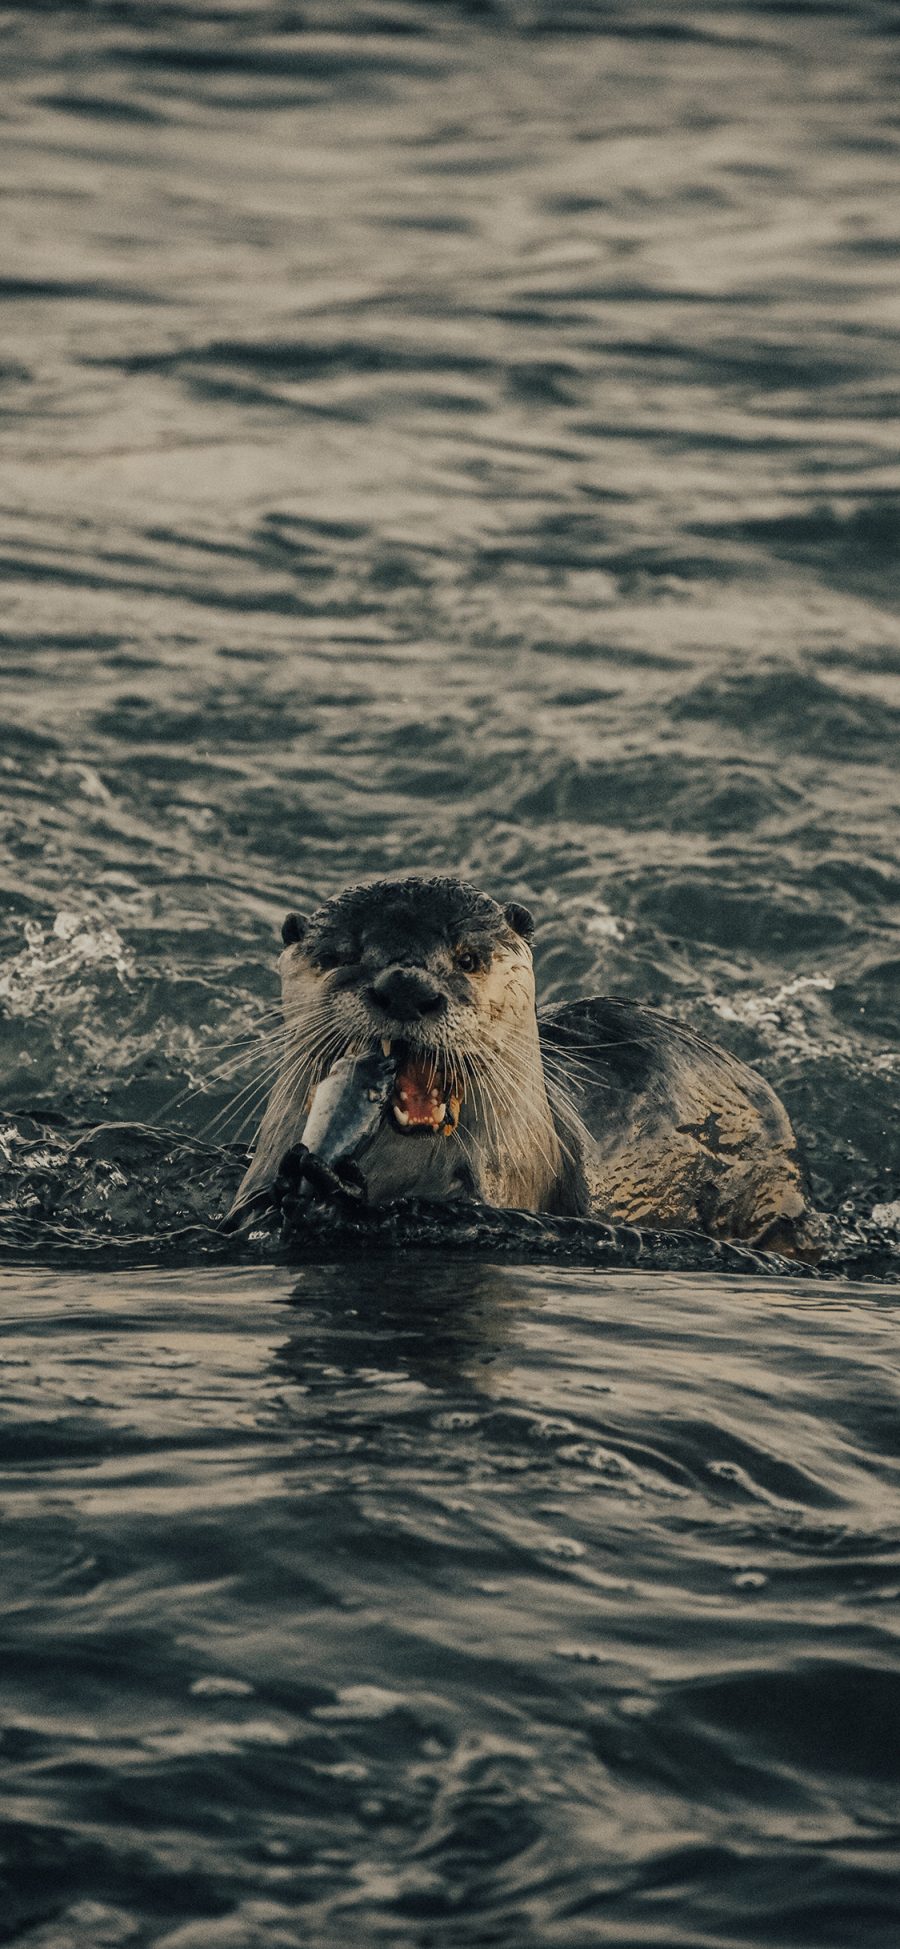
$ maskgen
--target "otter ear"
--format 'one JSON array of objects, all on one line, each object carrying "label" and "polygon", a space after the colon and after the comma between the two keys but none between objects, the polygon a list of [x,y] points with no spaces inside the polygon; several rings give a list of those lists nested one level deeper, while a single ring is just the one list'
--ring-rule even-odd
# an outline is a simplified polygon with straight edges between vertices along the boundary
[{"label": "otter ear", "polygon": [[504,915],[510,927],[527,942],[532,939],[535,929],[535,924],[533,916],[527,908],[517,903],[509,903],[504,908]]},{"label": "otter ear", "polygon": [[282,926],[282,939],[285,945],[289,945],[302,942],[307,930],[308,924],[307,917],[295,912],[291,912],[286,917]]}]

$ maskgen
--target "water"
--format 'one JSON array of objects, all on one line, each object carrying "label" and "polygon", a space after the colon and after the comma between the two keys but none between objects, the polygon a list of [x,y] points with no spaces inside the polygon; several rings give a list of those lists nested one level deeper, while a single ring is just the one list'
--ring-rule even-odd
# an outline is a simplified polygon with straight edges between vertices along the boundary
[{"label": "water", "polygon": [[446,1282],[415,1257],[378,1269],[193,1275],[4,1275],[7,1768],[12,1940],[44,1946],[148,1941],[182,1949],[212,1945],[467,1944],[895,1943],[898,1919],[900,1726],[897,1300],[876,1287],[816,1288],[469,1266]]},{"label": "water", "polygon": [[[900,727],[897,18],[890,4],[689,6],[611,0],[214,6],[7,7],[4,16],[2,344],[2,1109],[3,1366],[5,1939],[35,1949],[206,1949],[337,1943],[551,1945],[892,1945],[898,1939],[896,1325],[900,1247],[897,738]],[[238,1247],[210,1229],[237,1183],[265,1081],[250,1058],[272,1002],[279,921],[365,872],[452,871],[535,909],[542,996],[613,992],[654,1000],[762,1067],[792,1109],[833,1238],[820,1278],[666,1257],[653,1248],[630,1270],[539,1262],[541,1241],[480,1236],[462,1253],[388,1241],[366,1258],[326,1237],[291,1270],[270,1231]]]}]

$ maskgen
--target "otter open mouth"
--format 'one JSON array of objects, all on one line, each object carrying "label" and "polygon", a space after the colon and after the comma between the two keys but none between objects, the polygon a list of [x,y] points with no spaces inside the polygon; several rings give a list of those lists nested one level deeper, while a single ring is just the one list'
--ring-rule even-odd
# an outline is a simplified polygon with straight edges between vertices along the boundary
[{"label": "otter open mouth", "polygon": [[382,1048],[385,1055],[395,1055],[397,1066],[390,1101],[392,1120],[397,1129],[408,1135],[425,1134],[451,1135],[457,1128],[462,1101],[458,1083],[443,1068],[436,1055],[421,1051],[411,1051],[405,1043],[383,1039]]}]

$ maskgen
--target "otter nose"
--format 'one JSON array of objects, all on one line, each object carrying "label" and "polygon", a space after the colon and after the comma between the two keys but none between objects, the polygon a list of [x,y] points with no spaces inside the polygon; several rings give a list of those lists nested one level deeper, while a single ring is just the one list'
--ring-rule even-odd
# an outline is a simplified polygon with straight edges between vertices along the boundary
[{"label": "otter nose", "polygon": [[393,967],[380,974],[369,990],[370,999],[387,1014],[400,1020],[442,1013],[447,1007],[447,998],[439,985],[421,971],[403,967]]}]

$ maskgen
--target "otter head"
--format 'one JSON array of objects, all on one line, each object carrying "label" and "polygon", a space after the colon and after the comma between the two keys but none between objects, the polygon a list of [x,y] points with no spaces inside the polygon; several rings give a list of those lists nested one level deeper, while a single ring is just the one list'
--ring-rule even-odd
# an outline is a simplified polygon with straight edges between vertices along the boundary
[{"label": "otter head", "polygon": [[287,1150],[302,1138],[314,1091],[341,1058],[383,1050],[392,1068],[389,1097],[375,1131],[357,1155],[371,1203],[408,1195],[440,1198],[473,1193],[496,1204],[550,1209],[564,1156],[546,1089],[536,1015],[530,940],[533,924],[527,908],[501,904],[458,879],[412,878],[356,885],[306,917],[291,913],[284,923],[281,961],[285,1040],[282,1064],[265,1113],[252,1160],[236,1197],[237,1210],[272,1183]]},{"label": "otter head", "polygon": [[390,1108],[393,1129],[402,1137],[452,1135],[458,1128],[462,1106],[482,1098],[496,1121],[514,1100],[522,1059],[515,1047],[524,1037],[536,1041],[533,977],[529,945],[534,923],[525,907],[499,904],[471,886],[451,878],[382,881],[349,889],[307,917],[291,913],[284,922],[281,970],[286,1025],[298,1084],[306,1094],[342,1054],[360,1054],[379,1043],[397,1062]]}]

